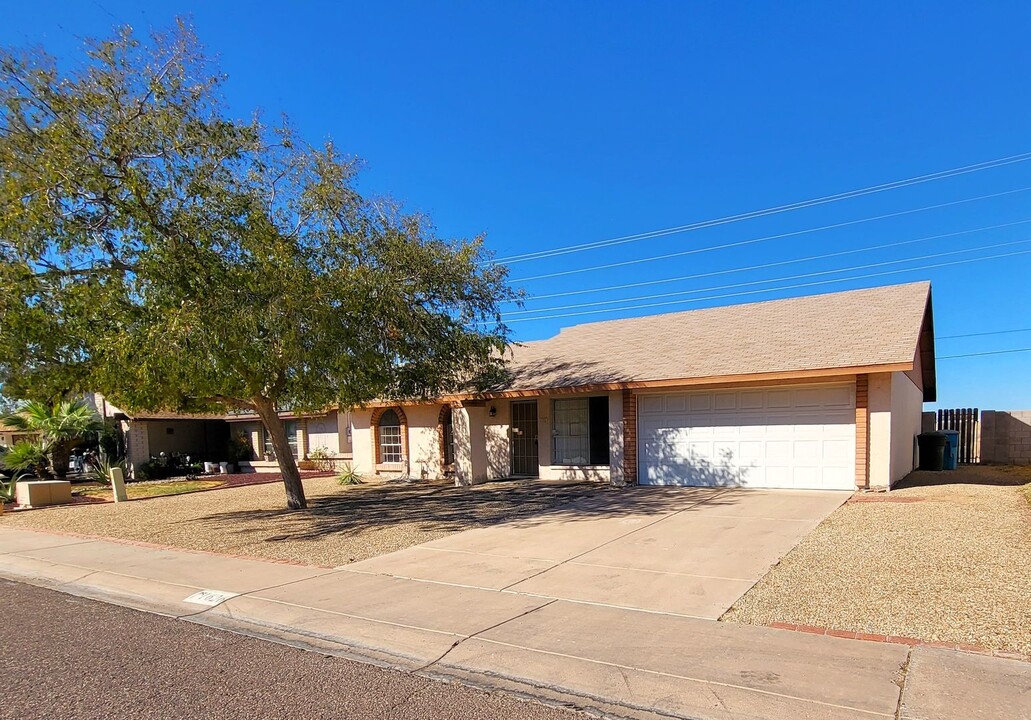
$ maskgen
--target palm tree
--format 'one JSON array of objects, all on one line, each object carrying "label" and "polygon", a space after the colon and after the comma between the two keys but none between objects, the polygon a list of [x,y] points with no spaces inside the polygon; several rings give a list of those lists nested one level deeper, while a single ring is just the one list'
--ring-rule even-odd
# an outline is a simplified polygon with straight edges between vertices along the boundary
[{"label": "palm tree", "polygon": [[103,423],[93,408],[82,399],[75,399],[53,405],[32,401],[22,404],[16,412],[3,418],[3,422],[9,426],[22,431],[40,433],[39,445],[49,457],[51,469],[54,475],[62,480],[67,474],[71,450],[79,443],[102,429]]}]

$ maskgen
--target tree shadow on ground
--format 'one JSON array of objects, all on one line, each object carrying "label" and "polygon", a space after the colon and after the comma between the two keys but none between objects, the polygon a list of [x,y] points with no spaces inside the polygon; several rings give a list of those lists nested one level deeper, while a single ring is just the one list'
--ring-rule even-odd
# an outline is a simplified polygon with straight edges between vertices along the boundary
[{"label": "tree shadow on ground", "polygon": [[197,519],[201,526],[238,527],[238,532],[257,540],[313,540],[334,537],[354,537],[366,532],[411,525],[417,532],[440,535],[503,523],[514,523],[521,527],[530,527],[552,521],[572,521],[625,516],[629,514],[658,516],[677,510],[689,511],[693,504],[704,500],[707,507],[736,503],[738,495],[725,493],[726,488],[616,487],[603,483],[581,482],[550,482],[521,479],[496,481],[471,487],[457,487],[448,481],[422,481],[349,487],[338,494],[310,498],[308,510],[299,512],[282,509],[245,510],[213,514]]}]

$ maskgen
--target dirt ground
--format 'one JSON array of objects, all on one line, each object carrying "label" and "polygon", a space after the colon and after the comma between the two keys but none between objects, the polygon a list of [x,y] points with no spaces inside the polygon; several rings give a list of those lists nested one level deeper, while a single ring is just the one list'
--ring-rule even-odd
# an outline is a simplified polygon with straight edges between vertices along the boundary
[{"label": "dirt ground", "polygon": [[931,641],[967,644],[1031,654],[1031,518],[1026,485],[1031,482],[1031,467],[969,466],[947,473],[914,472],[888,494],[858,495],[826,519],[724,615],[724,620],[754,624],[780,622],[878,634],[905,636]]},{"label": "dirt ground", "polygon": [[610,486],[590,483],[544,483],[537,481],[507,481],[460,488],[444,481],[341,486],[330,476],[303,480],[309,503],[308,511],[286,511],[283,486],[279,483],[255,485],[121,503],[84,504],[0,514],[0,526],[86,534],[162,544],[177,547],[329,566],[338,566],[426,542],[456,532],[509,519],[547,514],[575,499],[611,490]]}]

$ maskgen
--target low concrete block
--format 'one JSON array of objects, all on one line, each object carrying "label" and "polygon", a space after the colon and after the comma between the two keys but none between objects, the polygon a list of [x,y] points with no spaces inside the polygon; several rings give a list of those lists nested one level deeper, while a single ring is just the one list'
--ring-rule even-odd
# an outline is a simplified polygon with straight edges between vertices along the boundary
[{"label": "low concrete block", "polygon": [[67,503],[71,502],[71,483],[66,480],[39,480],[35,481],[21,481],[16,484],[16,502],[23,507],[37,507]]}]

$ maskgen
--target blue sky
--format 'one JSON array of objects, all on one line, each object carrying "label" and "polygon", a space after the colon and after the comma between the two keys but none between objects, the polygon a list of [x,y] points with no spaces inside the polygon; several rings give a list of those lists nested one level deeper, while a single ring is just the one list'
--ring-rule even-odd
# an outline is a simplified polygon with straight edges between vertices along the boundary
[{"label": "blue sky", "polygon": [[[77,2],[20,3],[4,9],[0,45],[41,45],[61,57],[77,51],[83,36],[106,34],[119,22],[143,29],[166,27],[177,13],[191,15],[203,42],[229,75],[228,99],[241,116],[258,107],[271,118],[285,111],[311,142],[332,136],[341,149],[367,160],[363,189],[395,196],[432,216],[443,236],[485,234],[500,258],[705,221],[1031,152],[1031,52],[1027,47],[1031,8],[1027,3],[831,4],[603,2],[336,3],[208,2],[150,3],[84,0]],[[939,356],[1031,347],[1031,331],[953,338],[957,335],[1031,328],[1027,301],[1031,242],[1031,160],[789,212],[511,265],[514,280],[573,270],[570,274],[518,283],[532,296],[715,273],[661,284],[527,301],[529,313],[508,316],[518,340],[538,339],[577,322],[926,279],[932,280]],[[1006,409],[1031,408],[1031,352],[938,360],[940,405]],[[581,269],[842,224],[849,225],[602,270]],[[863,278],[856,276],[992,256],[1005,257]],[[750,270],[741,268],[859,250],[830,257]],[[694,294],[638,300],[642,296],[684,291]],[[787,286],[834,279],[844,281],[791,289]],[[625,309],[675,299],[679,304]],[[587,302],[591,307],[547,310]]]}]

